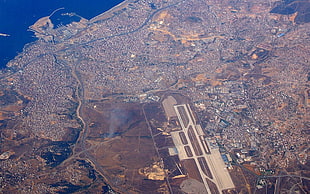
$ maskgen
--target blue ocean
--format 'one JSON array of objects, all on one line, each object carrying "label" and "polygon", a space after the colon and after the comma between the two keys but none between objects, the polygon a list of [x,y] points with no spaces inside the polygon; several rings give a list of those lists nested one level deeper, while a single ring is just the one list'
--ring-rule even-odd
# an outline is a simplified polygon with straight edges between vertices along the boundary
[{"label": "blue ocean", "polygon": [[[27,30],[29,26],[35,23],[39,18],[47,16],[57,9],[64,8],[55,13],[51,19],[55,26],[64,25],[73,21],[79,20],[79,17],[72,17],[66,16],[60,13],[74,13],[87,19],[90,19],[101,13],[106,11],[124,1],[122,0],[48,0],[0,0],[0,32],[2,36],[0,36],[0,70],[6,66],[7,62],[14,58],[17,54],[21,52],[25,44],[32,42],[36,40],[33,33]],[[7,33],[7,37],[2,35]]]}]

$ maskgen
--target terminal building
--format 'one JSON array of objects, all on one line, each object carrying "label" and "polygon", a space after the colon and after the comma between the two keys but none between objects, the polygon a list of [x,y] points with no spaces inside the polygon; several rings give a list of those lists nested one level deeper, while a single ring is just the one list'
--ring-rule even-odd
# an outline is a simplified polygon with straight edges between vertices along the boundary
[{"label": "terminal building", "polygon": [[175,148],[170,148],[168,153],[172,156],[177,154],[181,164],[183,164],[186,169],[189,177],[197,180],[202,183],[208,193],[223,193],[223,190],[234,189],[234,185],[227,168],[227,161],[223,161],[228,157],[223,157],[219,150],[220,148],[211,146],[201,127],[197,122],[189,104],[184,104],[178,103],[176,99],[172,96],[167,96],[162,102],[163,107],[168,120],[177,119],[180,126],[179,130],[175,130],[170,132]]}]

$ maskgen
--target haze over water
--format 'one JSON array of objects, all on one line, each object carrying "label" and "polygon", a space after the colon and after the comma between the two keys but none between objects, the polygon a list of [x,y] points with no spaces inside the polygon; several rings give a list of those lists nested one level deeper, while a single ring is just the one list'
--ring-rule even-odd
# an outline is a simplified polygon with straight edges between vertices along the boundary
[{"label": "haze over water", "polygon": [[[36,40],[34,36],[33,32],[27,31],[28,27],[33,24],[42,17],[48,16],[55,10],[63,7],[60,13],[69,13],[73,12],[87,19],[90,19],[101,13],[106,11],[120,3],[124,0],[93,0],[89,1],[85,0],[49,0],[45,1],[39,0],[0,0],[0,32],[11,36],[0,36],[0,70],[6,66],[7,62],[14,58],[17,54],[21,52],[25,44],[32,42]],[[60,18],[55,17],[55,21],[59,24],[65,24],[68,22],[68,18],[64,17]]]}]

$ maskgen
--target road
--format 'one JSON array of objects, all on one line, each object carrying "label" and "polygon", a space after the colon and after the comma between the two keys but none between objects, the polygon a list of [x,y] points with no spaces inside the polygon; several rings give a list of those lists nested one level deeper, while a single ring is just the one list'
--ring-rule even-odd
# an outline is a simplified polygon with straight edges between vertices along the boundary
[{"label": "road", "polygon": [[[159,150],[156,145],[154,138],[154,133],[153,135],[152,129],[149,122],[145,112],[144,106],[147,104],[143,104],[142,107],[143,114],[147,125],[151,135],[153,142],[154,147],[156,151],[158,158],[162,159],[161,160],[161,164],[163,165],[164,163],[162,158],[160,157]],[[166,179],[165,177],[169,190],[169,191],[171,194],[173,193],[169,180],[167,172],[165,170],[165,175]]]},{"label": "road", "polygon": [[[194,155],[190,157],[186,155],[179,156],[180,160],[189,159],[194,159],[197,167],[201,176],[206,189],[208,193],[215,193],[214,189],[215,188],[211,189],[207,181],[207,179],[215,184],[219,193],[222,193],[222,190],[234,188],[234,185],[219,152],[218,148],[210,149],[211,146],[209,144],[206,140],[204,140],[203,132],[199,126],[197,125],[190,107],[188,104],[183,104],[179,105],[175,105],[173,106],[185,136],[187,140],[189,148],[194,151]],[[199,162],[199,158],[201,161],[201,158],[205,158],[206,163],[202,163],[202,166]],[[179,153],[183,152],[182,148],[183,146],[177,146]],[[174,143],[179,143],[179,141],[173,138],[177,136],[172,136]],[[209,169],[212,175],[208,175],[206,169]],[[211,152],[207,152],[206,149],[201,149],[205,147]]]}]

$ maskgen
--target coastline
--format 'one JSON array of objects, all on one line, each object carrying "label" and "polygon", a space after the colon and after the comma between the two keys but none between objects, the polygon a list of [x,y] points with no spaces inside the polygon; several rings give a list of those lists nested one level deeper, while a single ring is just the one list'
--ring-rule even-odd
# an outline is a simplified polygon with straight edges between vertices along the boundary
[{"label": "coastline", "polygon": [[112,16],[115,11],[118,11],[122,9],[128,5],[130,3],[134,2],[134,0],[124,0],[124,1],[115,6],[104,12],[88,20],[92,23],[97,21],[99,20],[106,19]]},{"label": "coastline", "polygon": [[[14,50],[10,49],[13,51],[7,52],[2,52],[3,56],[0,56],[3,60],[0,61],[0,73],[2,74],[6,71],[5,69],[15,66],[14,63],[15,59],[19,57],[25,52],[25,48],[29,47],[31,45],[39,40],[35,35],[36,34],[30,34],[26,36],[29,38],[24,37],[23,40],[26,38],[27,40],[23,42],[21,39],[16,40],[16,35],[9,32],[7,33],[0,33],[0,37],[2,37],[2,40],[6,39],[3,45],[4,46],[9,47],[7,46],[13,45]],[[114,11],[124,8],[128,3],[133,2],[132,0],[125,0],[120,3],[111,7],[107,6],[107,7],[103,6],[103,12],[101,12],[92,18],[90,19],[85,19],[88,17],[82,16],[84,17],[80,16],[80,17],[86,20],[88,20],[88,22],[92,22],[102,18],[103,17],[109,18],[108,15],[111,16]],[[32,30],[29,30],[30,26],[31,26],[39,20],[45,17],[40,17],[34,23],[30,23],[25,26],[22,31],[26,31],[22,33],[24,34],[28,33]],[[46,17],[50,13],[44,15]],[[104,9],[108,9],[105,12]],[[22,30],[18,29],[16,30],[20,31]],[[13,42],[17,42],[18,43],[13,43]],[[20,34],[19,37],[21,37]]]}]

